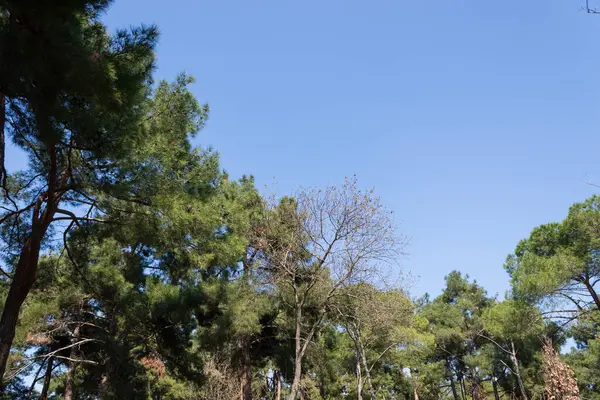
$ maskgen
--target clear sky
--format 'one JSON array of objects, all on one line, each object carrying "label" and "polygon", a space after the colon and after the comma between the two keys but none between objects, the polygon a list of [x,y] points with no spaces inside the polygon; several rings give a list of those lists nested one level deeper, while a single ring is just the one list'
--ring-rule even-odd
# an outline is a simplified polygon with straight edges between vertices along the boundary
[{"label": "clear sky", "polygon": [[210,121],[196,144],[212,145],[222,155],[222,166],[234,177],[252,173],[260,186],[277,182],[278,192],[286,193],[301,185],[322,185],[341,182],[345,175],[357,174],[363,187],[374,187],[388,207],[394,210],[404,233],[413,238],[403,268],[421,277],[413,289],[414,294],[439,293],[446,273],[456,268],[469,274],[494,294],[508,289],[508,278],[501,266],[506,256],[536,225],[564,218],[571,203],[582,200],[596,191],[584,181],[600,182],[599,136],[600,72],[600,17],[578,11],[583,0],[478,1],[418,0],[257,0],[253,1],[117,0],[105,20],[113,28],[145,23],[158,23],[161,33],[157,77],[172,79],[182,70],[197,77],[194,93],[212,106]]}]

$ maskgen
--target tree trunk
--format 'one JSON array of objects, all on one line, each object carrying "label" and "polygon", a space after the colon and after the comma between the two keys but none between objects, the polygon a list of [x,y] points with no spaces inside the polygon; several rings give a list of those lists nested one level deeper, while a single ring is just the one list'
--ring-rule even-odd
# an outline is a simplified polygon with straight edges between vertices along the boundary
[{"label": "tree trunk", "polygon": [[481,400],[482,396],[480,392],[480,387],[479,380],[477,376],[477,372],[475,368],[472,368],[471,373],[471,392],[472,400]]},{"label": "tree trunk", "polygon": [[465,386],[464,377],[461,373],[459,376],[459,383],[461,394],[461,396],[462,400],[466,400],[466,390]]},{"label": "tree trunk", "polygon": [[[69,362],[66,381],[65,386],[65,391],[64,400],[73,400],[73,392],[75,373],[78,364],[74,361],[77,356],[77,346],[73,346],[70,350],[70,356],[71,360]],[[78,324],[74,330],[73,337],[75,343],[79,342],[80,331],[80,327]]]},{"label": "tree trunk", "polygon": [[514,343],[511,339],[511,347],[512,351],[511,356],[513,361],[515,373],[521,394],[521,395],[524,400],[528,400],[528,399],[523,382],[521,377],[518,360],[516,356],[516,352],[514,344]]},{"label": "tree trunk", "polygon": [[597,309],[600,311],[600,299],[597,293],[591,284],[590,285],[589,279],[584,280],[584,285],[585,285],[593,300],[595,304]]},{"label": "tree trunk", "polygon": [[445,360],[447,377],[448,378],[453,396],[454,400],[460,400],[459,397],[457,390],[453,372],[451,366],[450,361],[447,359]]},{"label": "tree trunk", "polygon": [[99,391],[98,400],[108,400],[109,398],[109,382],[108,375],[106,372],[102,375],[99,387]]},{"label": "tree trunk", "polygon": [[413,390],[414,396],[414,400],[419,400],[419,398],[416,387]]},{"label": "tree trunk", "polygon": [[38,198],[32,212],[31,233],[26,240],[20,253],[8,294],[6,298],[0,324],[0,393],[3,392],[2,379],[5,373],[10,351],[15,334],[15,330],[18,320],[20,309],[35,281],[39,258],[41,243],[54,216],[60,199],[60,194],[55,193],[58,184],[57,177],[56,145],[52,143],[49,147],[50,159],[50,169],[48,176],[47,191],[41,194]]},{"label": "tree trunk", "polygon": [[244,337],[241,344],[242,348],[242,361],[241,392],[240,396],[241,400],[252,400],[252,371],[250,355],[250,344],[248,338]]},{"label": "tree trunk", "polygon": [[40,400],[44,400],[48,398],[48,393],[51,380],[52,376],[53,364],[53,358],[49,356],[45,375],[44,377],[44,381],[42,389],[40,396]]},{"label": "tree trunk", "polygon": [[362,400],[363,381],[362,377],[361,364],[359,352],[359,351],[356,345],[355,347],[356,351],[356,366],[357,388],[357,400]]},{"label": "tree trunk", "polygon": [[[109,352],[104,364],[104,371],[100,380],[98,390],[98,400],[107,400],[111,398],[110,393],[110,378],[112,365],[111,359],[113,355],[112,352],[112,345],[111,347],[111,351]],[[115,337],[117,329],[117,322],[115,317],[116,313],[115,307],[111,307],[110,313],[111,317],[109,325],[109,329],[110,337]]]},{"label": "tree trunk", "polygon": [[376,395],[374,386],[372,381],[369,367],[367,361],[366,356],[362,342],[359,335],[358,339],[360,346],[360,354],[363,365],[365,372],[366,379],[369,386],[369,388],[370,400],[374,400],[376,399]]},{"label": "tree trunk", "polygon": [[296,400],[299,388],[301,378],[302,374],[302,358],[303,354],[302,349],[301,332],[302,312],[301,305],[296,305],[296,314],[295,345],[294,373],[293,379],[288,400]]},{"label": "tree trunk", "polygon": [[274,373],[274,377],[276,380],[276,400],[281,400],[281,378],[280,373],[277,369]]},{"label": "tree trunk", "polygon": [[4,186],[6,179],[5,150],[5,133],[6,111],[6,101],[4,92],[0,90],[0,183]]},{"label": "tree trunk", "polygon": [[297,395],[299,390],[301,377],[302,373],[301,369],[302,367],[302,363],[301,359],[297,358],[295,361],[294,370],[294,375],[291,387],[289,397],[288,395],[288,400],[296,400]]},{"label": "tree trunk", "polygon": [[[241,339],[242,353],[242,365],[241,388],[241,400],[252,400],[252,370],[250,352],[250,338],[246,336]],[[246,257],[243,262],[243,269],[244,277],[248,277],[250,270],[251,261],[249,263]]]},{"label": "tree trunk", "polygon": [[451,390],[453,395],[454,400],[460,400],[459,397],[456,386],[452,373],[450,372],[449,378]]},{"label": "tree trunk", "polygon": [[[41,243],[41,239],[45,231],[37,233],[40,227],[34,227],[32,234],[27,240],[21,252],[4,306],[0,323],[0,381],[4,376],[13,340],[21,306],[26,298],[34,283],[38,262]],[[4,388],[0,387],[0,393]]]},{"label": "tree trunk", "polygon": [[38,380],[38,377],[45,364],[46,360],[43,360],[39,368],[34,376],[27,395],[26,398],[26,400],[30,400],[32,396],[36,384]]},{"label": "tree trunk", "polygon": [[492,377],[492,383],[494,395],[494,399],[496,400],[500,400],[500,396],[498,390],[497,382],[496,377]]}]

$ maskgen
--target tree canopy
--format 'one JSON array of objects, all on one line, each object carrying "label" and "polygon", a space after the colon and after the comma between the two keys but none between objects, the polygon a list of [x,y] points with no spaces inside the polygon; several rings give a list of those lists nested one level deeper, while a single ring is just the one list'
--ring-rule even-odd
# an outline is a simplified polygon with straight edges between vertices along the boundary
[{"label": "tree canopy", "polygon": [[[154,80],[158,28],[144,25],[110,33],[100,18],[112,2],[105,0],[49,1],[31,0],[0,0],[0,298],[0,399],[177,399],[181,400],[448,399],[600,399],[600,301],[596,288],[600,278],[600,198],[595,196],[572,206],[565,220],[539,226],[518,244],[504,265],[512,284],[505,298],[490,297],[483,286],[459,271],[448,272],[440,295],[416,297],[396,279],[409,242],[383,200],[354,177],[325,187],[300,188],[292,193],[263,196],[250,175],[232,179],[224,170],[216,151],[191,144],[206,122],[210,110],[192,95],[193,78],[184,74],[160,81]],[[17,147],[29,161],[23,170],[13,171],[5,165],[6,146]],[[561,353],[568,339],[576,348]]]}]

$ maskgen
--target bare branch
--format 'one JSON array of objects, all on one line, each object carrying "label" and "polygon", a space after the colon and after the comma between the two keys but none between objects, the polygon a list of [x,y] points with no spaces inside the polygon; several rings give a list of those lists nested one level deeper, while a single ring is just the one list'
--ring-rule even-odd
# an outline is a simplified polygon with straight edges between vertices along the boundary
[{"label": "bare branch", "polygon": [[[58,356],[56,354],[61,352],[72,347],[81,345],[85,343],[92,342],[101,342],[100,340],[88,338],[58,349],[46,354],[28,358],[23,359],[26,360],[33,360],[52,357],[57,358],[62,358],[71,361],[82,362],[86,360],[72,360],[67,357]],[[92,364],[98,365],[98,363],[91,361],[85,361]]]},{"label": "bare branch", "polygon": [[[586,0],[585,9],[586,12],[590,14],[600,14],[600,10],[596,8],[590,7],[589,0]],[[592,185],[595,186],[597,185]]]}]

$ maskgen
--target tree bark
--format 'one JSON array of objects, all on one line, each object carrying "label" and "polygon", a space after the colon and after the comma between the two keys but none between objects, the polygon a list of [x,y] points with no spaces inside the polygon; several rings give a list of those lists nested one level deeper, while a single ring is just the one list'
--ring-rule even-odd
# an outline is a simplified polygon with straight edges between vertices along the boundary
[{"label": "tree bark", "polygon": [[[98,400],[107,400],[111,398],[110,393],[110,378],[112,365],[112,352],[113,351],[109,352],[104,364],[104,371],[101,378],[98,389]],[[114,306],[112,306],[110,312],[111,317],[109,325],[109,331],[110,337],[115,337],[117,329],[116,310]]]},{"label": "tree bark", "polygon": [[459,397],[456,386],[453,376],[452,372],[449,368],[448,363],[447,366],[449,373],[449,379],[450,385],[454,400],[460,400]]},{"label": "tree bark", "polygon": [[363,380],[362,378],[361,363],[358,347],[356,346],[355,345],[356,353],[356,366],[357,388],[357,400],[362,400]]},{"label": "tree bark", "polygon": [[471,395],[473,400],[481,400],[482,396],[481,397],[480,389],[479,380],[477,376],[477,372],[475,368],[472,368],[471,373]]},{"label": "tree bark", "polygon": [[372,381],[369,367],[367,361],[366,356],[360,335],[358,338],[360,346],[360,356],[365,370],[365,374],[367,382],[369,386],[369,388],[370,400],[374,400],[376,399],[376,395],[374,386]]},{"label": "tree bark", "polygon": [[295,345],[294,374],[289,396],[287,400],[296,400],[299,388],[301,378],[302,374],[302,357],[303,357],[301,333],[302,311],[302,307],[297,300],[296,312]]},{"label": "tree bark", "polygon": [[240,396],[241,400],[252,400],[252,369],[250,355],[250,344],[248,338],[244,337],[241,342],[242,350],[242,359],[241,394]]},{"label": "tree bark", "polygon": [[56,193],[57,184],[57,172],[56,149],[55,145],[51,145],[49,150],[50,156],[50,170],[48,176],[48,190],[39,196],[32,213],[31,232],[24,244],[14,271],[14,275],[5,302],[0,324],[0,394],[3,390],[2,379],[5,373],[10,351],[15,334],[15,330],[18,320],[20,309],[35,281],[39,258],[41,243],[54,216],[61,196]]},{"label": "tree bark", "polygon": [[109,399],[109,395],[108,391],[109,387],[109,382],[108,375],[106,372],[102,375],[99,387],[99,392],[98,399],[101,400],[107,400]]},{"label": "tree bark", "polygon": [[514,341],[511,340],[511,349],[512,351],[511,356],[513,361],[514,369],[517,380],[522,397],[524,400],[528,400],[528,399],[523,382],[521,377],[518,360],[516,356],[516,352],[514,344]]},{"label": "tree bark", "polygon": [[281,378],[280,373],[277,369],[274,373],[274,378],[276,381],[276,400],[281,400]]},{"label": "tree bark", "polygon": [[597,293],[592,286],[589,281],[589,279],[584,280],[584,285],[585,285],[593,300],[598,310],[600,311],[600,298]]},{"label": "tree bark", "polygon": [[40,396],[40,400],[44,400],[48,398],[48,394],[50,382],[51,382],[53,366],[53,359],[51,356],[49,359],[48,357],[48,362],[45,375],[44,377],[44,381],[42,389]]},{"label": "tree bark", "polygon": [[358,400],[362,400],[362,391],[364,387],[363,373],[369,388],[369,395],[371,400],[375,400],[376,397],[375,390],[371,377],[370,370],[367,360],[363,342],[362,343],[360,328],[352,323],[345,328],[354,343],[356,357],[357,385],[357,390]]},{"label": "tree bark", "polygon": [[496,400],[500,400],[500,396],[498,390],[497,382],[496,377],[492,377],[492,383],[494,395],[494,399]]},{"label": "tree bark", "polygon": [[459,385],[461,393],[461,396],[462,400],[466,400],[466,390],[465,386],[464,377],[461,372],[461,374],[459,376]]},{"label": "tree bark", "polygon": [[[21,252],[4,306],[0,323],[0,379],[4,376],[13,340],[21,306],[26,298],[34,283],[38,262],[41,244],[42,232],[37,235],[34,231],[26,242]],[[4,389],[0,386],[0,392]]]},{"label": "tree bark", "polygon": [[[68,367],[67,376],[65,386],[65,391],[64,400],[73,400],[73,395],[74,381],[77,364],[74,360],[76,359],[77,355],[77,346],[73,346],[70,350],[70,359]],[[80,331],[80,325],[77,325],[74,330],[73,337],[75,343],[79,341]]]},{"label": "tree bark", "polygon": [[38,377],[41,371],[45,365],[46,360],[43,360],[39,368],[34,376],[27,395],[25,400],[30,400],[32,396],[36,384],[38,380]]},{"label": "tree bark", "polygon": [[3,187],[6,181],[5,149],[6,146],[5,141],[5,135],[6,113],[6,97],[3,91],[0,88],[0,181]]}]

